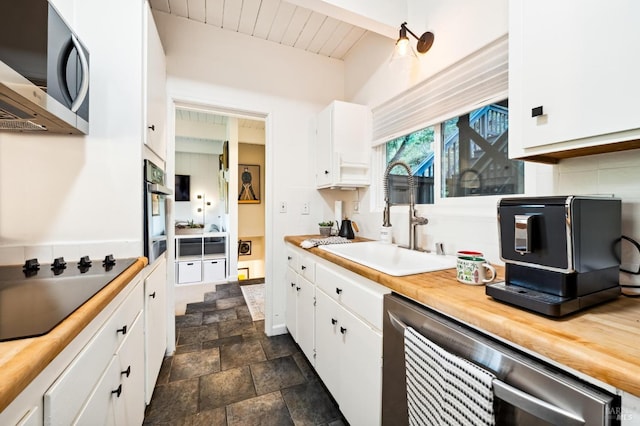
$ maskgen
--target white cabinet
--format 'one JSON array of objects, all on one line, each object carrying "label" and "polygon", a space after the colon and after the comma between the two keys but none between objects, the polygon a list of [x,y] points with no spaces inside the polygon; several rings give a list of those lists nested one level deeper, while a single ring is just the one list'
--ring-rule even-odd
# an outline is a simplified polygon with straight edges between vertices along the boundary
[{"label": "white cabinet", "polygon": [[145,23],[146,27],[145,54],[145,79],[146,109],[145,143],[157,156],[166,161],[167,148],[165,124],[166,120],[166,59],[159,35],[149,5],[145,1]]},{"label": "white cabinet", "polygon": [[161,257],[156,263],[155,268],[146,278],[144,284],[145,305],[144,318],[145,333],[144,337],[145,347],[145,403],[149,405],[157,379],[167,347],[167,319],[168,313],[166,297],[166,284],[167,280],[166,257]]},{"label": "white cabinet", "polygon": [[[131,366],[130,373],[134,375],[129,381],[132,385],[122,403],[128,405],[130,418],[142,421],[144,414],[144,367],[143,324],[140,318],[143,307],[143,285],[138,281],[131,292],[100,329],[47,391],[44,395],[44,425],[65,425],[74,424],[78,416],[84,411],[87,404],[108,404],[112,394],[98,393],[99,401],[89,402],[93,394],[107,382],[121,379],[119,374],[108,373],[113,360],[121,356],[123,362]],[[118,388],[117,383],[112,390]]]},{"label": "white cabinet", "polygon": [[315,264],[311,257],[288,246],[287,255],[289,265],[285,276],[287,290],[286,299],[286,325],[293,338],[298,344],[311,364],[315,365],[315,286],[313,282],[314,278]]},{"label": "white cabinet", "polygon": [[564,158],[557,153],[564,152],[566,157],[640,146],[631,140],[640,138],[637,101],[640,97],[640,79],[636,78],[640,60],[621,46],[640,44],[640,28],[637,24],[637,18],[640,14],[640,3],[624,1],[610,3],[596,2],[542,0],[534,2],[511,0],[509,4],[510,22],[509,45],[509,109],[509,153],[512,158],[539,156]]},{"label": "white cabinet", "polygon": [[226,280],[227,274],[227,255],[228,249],[226,232],[215,232],[197,235],[176,235],[176,284],[204,283],[221,282]]},{"label": "white cabinet", "polygon": [[359,319],[321,290],[316,291],[316,369],[319,375],[339,405],[342,412],[351,425],[369,425],[380,424],[381,417],[382,353],[382,333]]},{"label": "white cabinet", "polygon": [[79,425],[140,425],[144,418],[144,357],[141,343],[143,339],[143,323],[142,314],[139,314],[131,328],[127,333],[127,336],[117,354],[112,357],[105,372],[89,397],[77,418],[70,424]]},{"label": "white cabinet", "polygon": [[387,288],[293,246],[287,245],[287,260],[288,266],[285,278],[287,292],[286,309],[286,324],[292,336],[312,363],[321,379],[339,405],[342,412],[350,424],[359,425],[380,424],[381,415],[383,295],[390,292]]},{"label": "white cabinet", "polygon": [[325,188],[337,188],[360,187],[368,186],[370,182],[369,173],[371,148],[370,143],[370,129],[371,125],[370,110],[365,106],[338,101],[334,101],[317,116],[316,170],[316,185],[318,189]]}]

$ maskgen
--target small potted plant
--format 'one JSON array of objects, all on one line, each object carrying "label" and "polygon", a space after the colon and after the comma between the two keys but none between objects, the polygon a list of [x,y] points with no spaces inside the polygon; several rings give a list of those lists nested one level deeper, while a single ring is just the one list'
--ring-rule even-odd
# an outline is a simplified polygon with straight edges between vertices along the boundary
[{"label": "small potted plant", "polygon": [[320,235],[324,236],[326,237],[331,235],[331,233],[333,226],[333,221],[323,221],[318,224],[319,226]]}]

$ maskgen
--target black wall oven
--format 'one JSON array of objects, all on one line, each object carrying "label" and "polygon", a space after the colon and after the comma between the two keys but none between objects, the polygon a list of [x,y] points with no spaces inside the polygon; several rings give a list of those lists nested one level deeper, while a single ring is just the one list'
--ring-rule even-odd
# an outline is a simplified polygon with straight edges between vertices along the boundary
[{"label": "black wall oven", "polygon": [[145,160],[144,167],[144,235],[144,255],[148,258],[150,265],[165,252],[167,247],[167,225],[166,221],[167,203],[167,196],[172,194],[172,191],[165,186],[165,175],[164,171],[149,160]]}]

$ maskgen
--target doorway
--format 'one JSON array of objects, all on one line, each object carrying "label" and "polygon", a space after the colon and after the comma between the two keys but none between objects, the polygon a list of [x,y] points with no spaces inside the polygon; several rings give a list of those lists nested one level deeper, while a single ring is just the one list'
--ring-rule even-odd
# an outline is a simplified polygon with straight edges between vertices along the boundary
[{"label": "doorway", "polygon": [[[217,284],[242,280],[265,279],[265,224],[266,168],[265,153],[266,143],[264,118],[228,113],[204,107],[184,104],[175,106],[174,154],[172,170],[175,184],[187,182],[188,188],[176,188],[176,192],[189,194],[180,201],[176,198],[171,218],[176,222],[175,235],[176,282],[175,291],[176,314],[182,314],[187,303],[201,302],[206,292],[214,291]],[[212,239],[224,239],[224,276],[208,274],[204,270],[213,259],[203,243],[202,257],[202,272],[191,275],[181,275],[180,241],[195,239],[192,235],[179,235],[185,233],[202,234],[204,243]],[[242,187],[251,196],[240,197]]]}]

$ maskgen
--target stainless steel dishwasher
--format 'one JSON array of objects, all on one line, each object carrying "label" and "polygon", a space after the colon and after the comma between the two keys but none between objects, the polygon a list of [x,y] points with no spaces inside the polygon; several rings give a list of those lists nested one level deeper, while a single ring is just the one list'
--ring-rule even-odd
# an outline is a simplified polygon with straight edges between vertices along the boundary
[{"label": "stainless steel dishwasher", "polygon": [[495,374],[493,384],[495,421],[497,425],[619,425],[616,414],[620,412],[620,398],[581,380],[456,321],[396,294],[389,294],[384,297],[385,313],[383,327],[383,381],[382,424],[396,426],[408,424],[408,417],[404,344],[404,328],[410,327],[446,351],[470,361]]}]

